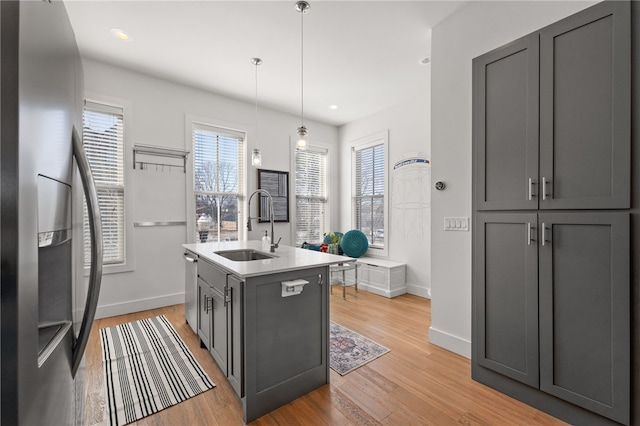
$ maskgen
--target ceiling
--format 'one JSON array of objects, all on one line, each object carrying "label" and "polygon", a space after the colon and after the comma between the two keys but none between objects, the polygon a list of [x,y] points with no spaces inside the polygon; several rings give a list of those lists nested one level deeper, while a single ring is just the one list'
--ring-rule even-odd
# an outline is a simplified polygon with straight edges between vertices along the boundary
[{"label": "ceiling", "polygon": [[[258,68],[258,105],[299,116],[301,104],[301,14],[295,10],[295,0],[279,1],[66,1],[66,5],[81,54],[85,57],[113,64],[248,102],[254,104],[256,89],[256,69],[250,58],[259,57],[264,61]],[[428,84],[430,65],[419,64],[419,60],[430,56],[430,29],[465,3],[457,1],[351,1],[309,0],[311,8],[304,16],[304,117],[338,126],[367,116],[425,92]],[[110,33],[114,27],[130,34],[130,41],[121,41]]]}]

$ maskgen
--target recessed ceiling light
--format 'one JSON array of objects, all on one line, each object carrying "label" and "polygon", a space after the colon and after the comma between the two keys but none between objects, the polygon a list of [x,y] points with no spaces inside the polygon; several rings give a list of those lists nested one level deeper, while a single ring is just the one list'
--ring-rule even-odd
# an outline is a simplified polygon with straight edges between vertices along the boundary
[{"label": "recessed ceiling light", "polygon": [[418,60],[418,63],[422,65],[426,65],[430,63],[431,61],[432,60],[428,57],[425,57]]},{"label": "recessed ceiling light", "polygon": [[338,109],[338,106],[337,105],[331,105],[328,107],[332,110],[334,110]]},{"label": "recessed ceiling light", "polygon": [[130,35],[124,31],[120,29],[116,28],[111,28],[110,32],[113,36],[121,40],[126,41],[130,41],[131,39]]}]

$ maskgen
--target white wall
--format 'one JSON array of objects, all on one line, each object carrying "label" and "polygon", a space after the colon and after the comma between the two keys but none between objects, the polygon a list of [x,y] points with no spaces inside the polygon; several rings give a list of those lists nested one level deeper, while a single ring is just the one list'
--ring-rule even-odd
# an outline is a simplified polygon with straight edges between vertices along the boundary
[{"label": "white wall", "polygon": [[[351,161],[350,144],[354,141],[385,130],[389,132],[388,152],[389,194],[389,229],[385,231],[385,243],[389,243],[387,259],[407,262],[406,280],[409,293],[430,298],[431,279],[430,256],[430,224],[428,215],[413,215],[407,210],[398,209],[393,197],[400,187],[411,188],[416,200],[419,196],[418,191],[422,191],[424,197],[429,200],[430,177],[425,178],[423,188],[416,188],[415,184],[398,185],[398,180],[394,188],[393,166],[395,162],[410,155],[421,153],[430,158],[429,92],[417,94],[414,98],[396,106],[340,127],[339,133],[340,147],[340,180],[342,184],[340,190],[340,221],[338,230],[345,232],[352,228],[351,189]],[[429,65],[425,69],[425,78],[429,78]]]},{"label": "white wall", "polygon": [[[146,170],[132,169],[132,144],[145,144],[191,150],[191,140],[185,140],[185,114],[207,117],[219,123],[228,123],[247,131],[247,159],[255,145],[253,135],[255,120],[255,104],[242,102],[87,59],[83,62],[85,75],[85,91],[126,100],[132,105],[131,122],[126,135],[125,164],[127,173],[132,173],[132,181],[126,190],[133,191],[132,217],[125,219],[132,222],[157,221],[186,221],[186,175],[178,169],[160,171],[151,166]],[[104,275],[97,316],[102,317],[137,311],[184,302],[184,266],[181,244],[191,241],[184,226],[133,228],[133,247],[135,266],[133,271]],[[259,147],[262,152],[262,169],[290,171],[291,157],[290,140],[299,125],[299,117],[260,108],[258,125]],[[336,127],[306,120],[309,131],[314,140],[329,146],[332,156],[337,152],[338,131]],[[289,245],[291,241],[291,226],[287,223],[278,223],[275,227],[275,235],[282,238],[282,244]],[[247,194],[256,189],[257,177],[255,169],[249,168],[247,172]],[[261,224],[255,227],[248,239],[260,239],[260,230],[268,228]],[[331,203],[332,220],[338,221],[338,203]],[[338,181],[333,179],[331,191],[338,193]],[[337,162],[333,162],[331,174],[338,175]]]},{"label": "white wall", "polygon": [[431,228],[432,246],[432,323],[430,331],[430,341],[469,358],[471,353],[471,232],[443,232],[442,225],[444,216],[471,216],[472,72],[472,59],[478,56],[585,8],[595,2],[471,2],[432,30],[431,118],[432,128],[431,132],[433,168],[432,181],[443,180],[446,184],[446,190],[432,192],[432,224]]}]

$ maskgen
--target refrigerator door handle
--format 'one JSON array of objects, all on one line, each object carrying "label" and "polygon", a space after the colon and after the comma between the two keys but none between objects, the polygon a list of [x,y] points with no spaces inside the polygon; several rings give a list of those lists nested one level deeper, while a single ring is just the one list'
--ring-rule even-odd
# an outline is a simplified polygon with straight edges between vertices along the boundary
[{"label": "refrigerator door handle", "polygon": [[97,193],[91,170],[81,140],[74,125],[72,133],[73,153],[77,163],[85,195],[88,213],[91,244],[91,261],[88,291],[83,318],[78,337],[74,345],[73,354],[72,374],[75,376],[84,354],[95,316],[101,285],[103,261],[103,246],[101,220]]}]

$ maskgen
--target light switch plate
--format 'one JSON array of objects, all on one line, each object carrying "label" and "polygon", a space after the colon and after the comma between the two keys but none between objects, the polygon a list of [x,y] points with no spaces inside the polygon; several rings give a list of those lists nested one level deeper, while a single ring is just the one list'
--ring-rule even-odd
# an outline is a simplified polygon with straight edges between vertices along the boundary
[{"label": "light switch plate", "polygon": [[444,231],[469,231],[469,217],[444,217]]}]

